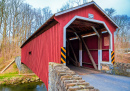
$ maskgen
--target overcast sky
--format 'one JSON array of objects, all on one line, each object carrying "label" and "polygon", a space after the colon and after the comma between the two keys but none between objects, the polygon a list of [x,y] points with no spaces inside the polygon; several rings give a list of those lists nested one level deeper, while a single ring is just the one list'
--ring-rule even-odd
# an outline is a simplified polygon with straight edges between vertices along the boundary
[{"label": "overcast sky", "polygon": [[[124,14],[128,14],[126,15],[130,16],[130,0],[94,0],[100,7],[104,9],[107,8],[114,8],[116,11],[115,15],[116,14],[121,14],[119,15]],[[61,8],[63,4],[64,4],[69,0],[25,0],[25,2],[31,5],[33,6],[31,7],[38,8],[43,8],[47,6],[49,6],[51,9],[53,13],[55,13],[58,11],[56,10]],[[93,0],[89,0],[87,1],[91,1]]]}]

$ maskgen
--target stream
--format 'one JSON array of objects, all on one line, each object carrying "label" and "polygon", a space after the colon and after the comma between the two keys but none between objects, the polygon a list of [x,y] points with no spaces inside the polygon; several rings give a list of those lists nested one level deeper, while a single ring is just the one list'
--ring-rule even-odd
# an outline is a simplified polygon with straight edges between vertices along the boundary
[{"label": "stream", "polygon": [[40,82],[31,82],[33,83],[28,83],[17,85],[9,85],[3,86],[5,85],[0,85],[0,91],[47,91],[46,87],[45,87],[44,83]]}]

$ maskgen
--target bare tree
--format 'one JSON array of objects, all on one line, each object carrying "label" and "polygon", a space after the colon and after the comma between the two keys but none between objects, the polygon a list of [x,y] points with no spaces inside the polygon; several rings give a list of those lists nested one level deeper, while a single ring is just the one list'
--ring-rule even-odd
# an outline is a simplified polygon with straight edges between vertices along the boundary
[{"label": "bare tree", "polygon": [[60,11],[66,10],[70,8],[71,7],[69,3],[66,3],[66,4],[61,7],[63,8],[60,8]]},{"label": "bare tree", "polygon": [[82,1],[81,3],[81,0],[74,0],[71,2],[77,4],[77,6],[81,5]]},{"label": "bare tree", "polygon": [[[64,4],[60,9],[60,11],[66,10],[73,7],[78,6],[80,5],[88,2],[87,0],[70,0]],[[59,10],[58,9],[58,11],[59,11]]]},{"label": "bare tree", "polygon": [[105,9],[106,13],[110,16],[114,16],[112,15],[114,14],[116,10],[112,8],[107,8]]},{"label": "bare tree", "polygon": [[44,18],[44,23],[46,21],[53,15],[49,7],[46,7],[42,9]]},{"label": "bare tree", "polygon": [[28,4],[22,2],[24,1],[20,0],[0,0],[0,39],[1,42],[0,47],[0,57],[3,57],[5,61],[13,57],[20,55],[20,47],[23,42],[30,37],[32,33],[36,31],[46,20],[52,16],[52,13],[49,7],[46,7],[42,9],[37,9],[33,8]]},{"label": "bare tree", "polygon": [[83,0],[83,3],[87,3],[89,1],[87,0]]},{"label": "bare tree", "polygon": [[[120,29],[116,29],[118,30],[115,32],[117,40],[116,38],[116,42],[117,41],[121,38],[119,37],[124,38],[130,35],[127,34],[129,34],[130,28],[130,17],[129,17],[126,15],[117,15],[113,17],[114,21],[119,25]],[[124,41],[123,39],[122,41]]]}]

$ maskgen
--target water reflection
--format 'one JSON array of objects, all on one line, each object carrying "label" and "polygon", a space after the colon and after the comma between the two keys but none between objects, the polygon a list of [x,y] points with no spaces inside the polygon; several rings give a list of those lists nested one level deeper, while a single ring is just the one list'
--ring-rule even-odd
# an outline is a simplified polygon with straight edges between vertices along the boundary
[{"label": "water reflection", "polygon": [[45,86],[44,83],[38,82],[39,83],[34,82],[32,83],[30,83],[17,85],[13,86],[15,85],[1,86],[0,87],[0,91],[47,91]]}]

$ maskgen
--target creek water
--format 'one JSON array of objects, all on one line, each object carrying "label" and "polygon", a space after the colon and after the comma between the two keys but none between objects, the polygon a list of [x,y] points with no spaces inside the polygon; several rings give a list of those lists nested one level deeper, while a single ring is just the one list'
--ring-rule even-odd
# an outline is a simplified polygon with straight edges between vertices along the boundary
[{"label": "creek water", "polygon": [[0,91],[47,91],[46,87],[45,87],[44,83],[40,82],[31,82],[33,83],[28,83],[17,85],[0,85]]}]

